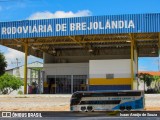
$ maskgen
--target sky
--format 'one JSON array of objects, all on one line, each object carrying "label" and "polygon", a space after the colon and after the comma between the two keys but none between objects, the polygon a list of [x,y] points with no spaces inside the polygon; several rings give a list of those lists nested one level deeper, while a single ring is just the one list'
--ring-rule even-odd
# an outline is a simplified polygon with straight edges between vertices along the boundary
[{"label": "sky", "polygon": [[[131,14],[156,13],[160,13],[160,0],[0,0],[0,22],[13,21],[27,20],[38,19],[59,18],[69,17],[86,16],[91,16],[110,15]],[[19,65],[23,65],[24,63],[24,53],[19,52],[17,51],[0,45],[0,52],[4,53],[5,56],[8,63],[8,65],[7,69],[12,69],[10,68],[16,67],[16,59],[17,57],[19,61]],[[139,57],[138,62],[139,67],[139,71],[159,71],[159,57],[149,57],[145,58],[143,57]],[[43,61],[43,60],[32,56],[29,56],[29,63],[36,61],[44,62]]]}]

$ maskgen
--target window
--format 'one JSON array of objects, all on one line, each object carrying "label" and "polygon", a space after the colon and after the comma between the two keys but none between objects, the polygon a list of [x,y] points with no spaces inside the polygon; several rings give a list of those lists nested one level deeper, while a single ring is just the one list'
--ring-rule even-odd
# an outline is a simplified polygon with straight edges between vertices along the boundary
[{"label": "window", "polygon": [[106,74],[106,79],[113,79],[114,78],[114,74]]}]

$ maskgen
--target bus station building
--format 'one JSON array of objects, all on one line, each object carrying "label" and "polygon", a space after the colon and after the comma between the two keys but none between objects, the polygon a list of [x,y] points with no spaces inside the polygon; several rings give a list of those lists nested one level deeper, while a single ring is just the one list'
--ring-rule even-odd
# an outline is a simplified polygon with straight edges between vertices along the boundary
[{"label": "bus station building", "polygon": [[43,59],[43,70],[39,79],[43,84],[43,93],[58,94],[69,94],[76,91],[91,90],[130,90],[137,89],[138,61],[138,57],[158,57],[159,53],[158,53],[160,46],[160,13],[153,13],[151,14],[135,14],[117,15],[95,16],[51,19],[35,20],[28,20],[8,22],[0,22],[0,44],[7,47],[12,48],[25,53],[24,80],[24,92],[26,95],[27,77],[27,56],[32,55]]}]

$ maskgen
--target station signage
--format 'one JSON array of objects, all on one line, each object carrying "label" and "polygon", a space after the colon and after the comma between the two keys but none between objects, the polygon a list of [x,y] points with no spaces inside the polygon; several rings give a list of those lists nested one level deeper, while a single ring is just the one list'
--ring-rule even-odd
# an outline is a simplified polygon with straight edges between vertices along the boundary
[{"label": "station signage", "polygon": [[159,24],[160,14],[138,14],[136,15],[124,15],[104,16],[94,16],[84,17],[64,18],[51,19],[37,20],[29,20],[10,22],[0,22],[0,39],[21,38],[45,37],[60,36],[84,35],[103,34],[115,34],[128,33],[149,32],[160,32],[160,28],[155,24]]},{"label": "station signage", "polygon": [[1,29],[1,33],[2,35],[17,34],[21,34],[38,33],[54,32],[66,31],[66,33],[69,29],[70,33],[72,31],[77,31],[84,30],[82,31],[91,30],[97,30],[114,29],[123,29],[127,28],[128,29],[135,28],[134,21],[132,20],[126,21],[128,20],[122,21],[111,21],[107,20],[107,21],[103,23],[104,22],[97,22],[99,21],[93,22],[89,22],[89,24],[85,23],[87,22],[77,23],[71,23],[67,24],[67,23],[51,25],[53,24],[44,25],[40,25],[26,26],[21,26],[15,27],[17,26],[9,27],[2,27]]}]

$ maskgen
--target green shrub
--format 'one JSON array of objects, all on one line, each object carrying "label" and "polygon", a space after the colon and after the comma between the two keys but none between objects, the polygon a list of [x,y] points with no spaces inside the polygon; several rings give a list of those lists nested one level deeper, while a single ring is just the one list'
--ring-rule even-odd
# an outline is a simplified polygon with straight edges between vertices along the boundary
[{"label": "green shrub", "polygon": [[24,94],[23,93],[23,91],[19,90],[18,93],[20,95]]},{"label": "green shrub", "polygon": [[0,77],[0,93],[3,94],[10,94],[12,91],[17,90],[23,85],[23,81],[19,78],[9,74],[6,73],[1,76]]}]

